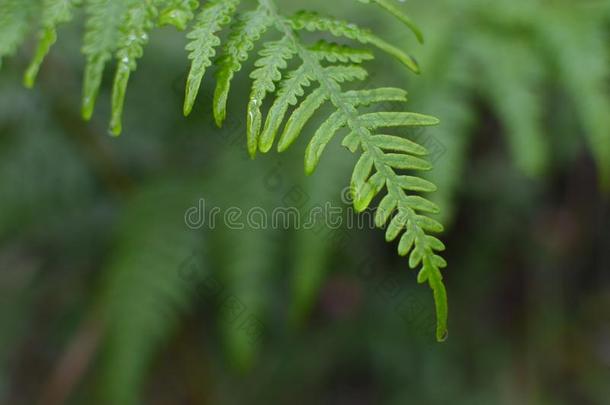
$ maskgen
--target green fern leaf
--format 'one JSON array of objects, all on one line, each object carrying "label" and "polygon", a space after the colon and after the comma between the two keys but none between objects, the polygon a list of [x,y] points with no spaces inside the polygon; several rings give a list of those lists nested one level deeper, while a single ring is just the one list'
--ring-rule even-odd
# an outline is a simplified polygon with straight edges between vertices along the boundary
[{"label": "green fern leaf", "polygon": [[119,39],[119,31],[127,5],[124,0],[86,0],[88,18],[86,24],[85,30],[84,43],[82,51],[86,57],[86,65],[84,75],[83,90],[82,113],[84,119],[89,120],[93,113],[100,86],[105,65],[111,60],[116,49]]},{"label": "green fern leaf", "polygon": [[407,139],[395,136],[385,135],[376,135],[371,138],[374,144],[378,147],[383,150],[390,151],[394,151],[416,155],[422,156],[427,154],[426,149],[418,144]]},{"label": "green fern leaf", "polygon": [[356,40],[364,44],[370,44],[392,56],[398,60],[408,68],[416,73],[420,72],[419,66],[413,57],[378,37],[368,30],[359,28],[357,25],[340,20],[321,16],[317,13],[303,11],[294,15],[290,20],[292,27],[296,30],[305,30],[313,32],[318,31],[328,32],[337,37],[344,37],[349,39]]},{"label": "green fern leaf", "polygon": [[264,154],[271,149],[276,134],[282,122],[289,107],[297,104],[299,97],[303,96],[304,92],[304,88],[310,86],[311,82],[311,77],[304,65],[289,73],[287,78],[283,81],[277,97],[274,102],[270,110],[265,123],[264,128],[260,137],[259,148]]},{"label": "green fern leaf", "polygon": [[310,50],[316,53],[318,57],[332,63],[338,62],[359,64],[374,59],[373,55],[369,50],[363,49],[358,49],[348,46],[340,44],[332,43],[322,40],[310,47]]},{"label": "green fern leaf", "polygon": [[307,96],[307,97],[291,115],[279,140],[278,145],[278,151],[281,152],[285,151],[297,139],[306,123],[311,119],[317,110],[321,107],[324,102],[328,100],[328,95],[322,88],[318,88]]},{"label": "green fern leaf", "polygon": [[4,0],[0,2],[0,38],[3,38],[0,42],[0,68],[2,65],[2,58],[12,55],[23,41],[30,30],[31,21],[36,9],[37,2],[30,0],[25,1],[21,0]]},{"label": "green fern leaf", "polygon": [[318,129],[309,143],[305,152],[305,170],[307,174],[312,174],[317,165],[326,146],[334,136],[339,129],[346,125],[346,120],[343,114],[339,111],[332,114]]},{"label": "green fern leaf", "polygon": [[184,108],[184,115],[188,116],[191,112],[207,68],[212,64],[212,59],[216,53],[215,48],[221,44],[220,38],[216,34],[223,26],[229,24],[239,2],[239,0],[226,1],[218,0],[212,0],[203,7],[191,32],[187,33],[187,38],[192,41],[186,46],[191,62],[191,66],[187,81]]},{"label": "green fern leaf", "polygon": [[[312,76],[304,64],[300,68],[290,74],[287,80],[282,83],[282,87],[268,115],[262,135],[261,134],[259,149],[264,153],[268,152],[271,148],[277,133],[284,119],[289,107],[297,104],[299,97],[303,96],[304,92],[304,87],[308,87],[311,83]],[[356,65],[349,65],[345,66],[332,66],[324,69],[329,78],[337,82],[344,82],[358,80],[363,80],[367,75],[367,71]]]},{"label": "green fern leaf", "polygon": [[352,81],[359,80],[360,81],[365,79],[368,75],[367,70],[357,65],[339,65],[335,66],[331,66],[327,67],[323,70],[325,77],[337,83],[351,82]]},{"label": "green fern leaf", "polygon": [[374,129],[382,127],[395,127],[408,126],[431,125],[435,125],[429,116],[415,113],[401,112],[376,112],[364,115],[360,118],[363,124],[369,129]]},{"label": "green fern leaf", "polygon": [[[313,172],[329,142],[342,127],[350,129],[342,144],[353,152],[361,148],[362,154],[352,176],[354,206],[357,211],[364,211],[385,187],[389,197],[383,204],[397,210],[397,214],[390,220],[391,214],[379,214],[377,219],[381,226],[386,219],[391,221],[385,236],[389,241],[394,240],[403,232],[407,235],[400,246],[400,253],[409,254],[409,267],[421,267],[418,277],[420,283],[427,282],[432,289],[437,313],[436,338],[441,342],[447,335],[447,312],[446,293],[440,269],[446,266],[445,261],[436,253],[442,245],[427,233],[442,231],[442,225],[427,215],[437,213],[438,209],[434,204],[420,196],[407,194],[407,186],[431,189],[430,185],[421,178],[417,184],[399,172],[404,170],[415,171],[429,170],[432,165],[420,157],[426,154],[425,148],[407,139],[385,135],[376,135],[370,132],[379,128],[425,126],[439,124],[436,118],[420,114],[405,112],[377,112],[360,114],[357,108],[362,105],[406,100],[406,93],[398,89],[381,89],[363,92],[344,92],[341,87],[344,81],[366,78],[366,71],[357,66],[338,66],[324,67],[321,63],[323,59],[309,48],[302,45],[292,30],[303,29],[329,31],[334,34],[367,43],[371,41],[369,33],[342,22],[325,19],[310,13],[300,13],[288,23],[279,25],[280,32],[292,39],[303,64],[283,81],[277,98],[269,113],[259,146],[262,152],[269,150],[289,105],[295,105],[312,80],[321,86],[312,92],[295,111],[295,117],[288,118],[288,125],[280,142],[282,151],[295,140],[306,122],[325,101],[329,100],[336,110],[318,129],[306,148],[305,169],[307,173]],[[262,3],[267,4],[271,13],[276,12],[268,0]]]},{"label": "green fern leaf", "polygon": [[[394,240],[403,229],[410,230],[414,238],[414,250],[406,249],[404,241],[398,252],[405,256],[411,250],[409,262],[412,268],[422,265],[418,279],[420,283],[427,281],[433,290],[437,312],[437,340],[443,340],[446,336],[446,325],[447,313],[446,294],[439,269],[445,267],[444,262],[434,251],[439,245],[427,237],[426,231],[442,231],[442,227],[433,219],[417,213],[438,213],[438,207],[423,198],[406,194],[405,177],[398,174],[397,170],[428,170],[432,167],[428,162],[411,154],[421,155],[425,153],[424,149],[405,139],[380,135],[372,135],[369,131],[376,128],[398,126],[420,126],[435,125],[439,122],[434,118],[412,113],[371,113],[360,116],[352,114],[346,118],[352,132],[351,137],[356,136],[359,144],[366,156],[355,172],[353,183],[354,205],[357,211],[366,210],[373,198],[386,186],[390,198],[384,202],[385,210],[397,208],[398,212],[390,223],[386,235],[388,241]],[[377,224],[384,223],[389,214],[383,213],[378,215]],[[434,188],[420,179],[420,184],[429,189]],[[383,149],[400,151],[404,153],[385,153]],[[375,174],[364,180],[373,167]]]},{"label": "green fern leaf", "polygon": [[199,0],[167,0],[159,6],[160,10],[158,24],[161,26],[170,25],[176,27],[179,31],[184,31],[187,25],[194,17],[194,12],[199,6]]},{"label": "green fern leaf", "polygon": [[143,47],[148,41],[148,32],[153,28],[155,19],[158,12],[156,8],[150,0],[132,0],[127,11],[127,16],[121,28],[121,34],[119,38],[119,46],[116,54],[117,62],[117,67],[114,80],[112,95],[112,114],[110,126],[111,133],[118,136],[122,130],[122,117],[125,95],[130,75],[137,68],[137,62],[135,61],[143,55]]},{"label": "green fern leaf", "polygon": [[217,84],[214,96],[214,115],[217,125],[221,126],[226,117],[226,107],[232,79],[237,71],[241,70],[241,65],[248,57],[249,51],[254,47],[254,43],[259,40],[262,35],[274,22],[265,7],[260,6],[254,11],[248,12],[243,15],[233,29],[233,32],[227,42],[224,49],[223,55],[218,62],[219,69],[216,76],[217,80]]},{"label": "green fern leaf", "polygon": [[379,89],[368,90],[348,91],[343,94],[346,101],[356,106],[366,106],[381,102],[407,102],[407,92],[401,89],[395,88],[377,88]]},{"label": "green fern leaf", "polygon": [[267,43],[260,53],[261,58],[256,63],[257,69],[253,71],[250,77],[254,79],[248,105],[247,118],[247,140],[248,150],[251,157],[255,155],[258,147],[259,135],[262,122],[261,106],[265,99],[267,93],[275,91],[275,83],[282,79],[281,71],[287,67],[287,61],[293,56],[296,51],[292,46],[288,38],[285,37],[281,40]]},{"label": "green fern leaf", "polygon": [[391,0],[357,0],[363,3],[368,4],[373,3],[379,6],[397,18],[414,33],[417,39],[420,43],[424,43],[423,36],[421,31],[408,15],[395,6]]},{"label": "green fern leaf", "polygon": [[41,65],[45,57],[48,53],[50,49],[57,39],[56,26],[69,21],[73,18],[73,9],[81,3],[81,0],[44,0],[42,5],[43,9],[42,14],[42,29],[39,35],[39,42],[33,59],[26,71],[24,77],[24,85],[29,88],[33,87],[37,75]]}]

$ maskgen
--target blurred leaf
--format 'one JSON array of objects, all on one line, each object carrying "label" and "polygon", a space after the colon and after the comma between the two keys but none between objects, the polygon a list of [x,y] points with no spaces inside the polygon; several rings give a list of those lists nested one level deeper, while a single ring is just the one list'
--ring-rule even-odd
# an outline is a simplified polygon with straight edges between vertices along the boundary
[{"label": "blurred leaf", "polygon": [[106,333],[101,367],[100,393],[107,403],[120,404],[135,404],[140,402],[140,394],[155,356],[180,325],[180,318],[189,308],[199,272],[193,275],[187,267],[191,260],[200,260],[194,253],[202,246],[201,234],[188,228],[184,221],[185,210],[195,199],[200,183],[170,178],[142,189],[128,203],[124,210],[115,249],[103,275],[103,284],[97,305],[105,324]]}]

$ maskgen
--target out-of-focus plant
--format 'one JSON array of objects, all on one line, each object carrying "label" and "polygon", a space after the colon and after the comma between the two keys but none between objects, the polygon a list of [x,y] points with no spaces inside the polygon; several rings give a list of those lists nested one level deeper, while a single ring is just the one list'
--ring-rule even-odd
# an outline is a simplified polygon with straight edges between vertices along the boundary
[{"label": "out-of-focus plant", "polygon": [[[418,277],[420,283],[428,283],[432,289],[437,310],[437,341],[445,340],[447,333],[447,297],[440,270],[448,264],[438,253],[446,248],[433,234],[443,232],[443,226],[430,216],[439,212],[436,204],[416,194],[436,191],[436,186],[418,177],[405,175],[406,171],[428,171],[432,166],[423,158],[428,151],[416,142],[378,130],[383,128],[432,126],[439,122],[436,118],[416,113],[384,110],[389,102],[406,102],[406,92],[398,88],[346,90],[343,84],[367,78],[367,72],[360,64],[373,58],[371,52],[322,40],[314,45],[307,44],[301,37],[300,31],[320,32],[372,46],[394,57],[412,71],[419,73],[418,65],[411,56],[367,30],[348,22],[310,12],[300,12],[288,17],[281,14],[273,0],[259,0],[256,9],[238,15],[219,58],[213,63],[212,59],[221,43],[218,32],[235,18],[240,0],[212,0],[205,2],[195,17],[200,1],[186,0],[92,0],[85,2],[88,14],[83,51],[87,58],[83,88],[83,117],[91,118],[106,63],[115,55],[117,64],[113,86],[110,131],[118,136],[121,132],[125,96],[130,75],[137,69],[137,60],[142,57],[151,29],[170,24],[183,31],[194,20],[187,37],[190,41],[187,47],[191,66],[186,85],[184,115],[190,115],[207,69],[214,64],[218,69],[213,105],[216,124],[221,127],[227,116],[227,102],[232,82],[255,45],[269,28],[274,28],[280,39],[264,42],[256,68],[250,75],[253,80],[248,106],[246,132],[249,155],[253,158],[257,151],[269,152],[283,123],[288,120],[278,142],[278,151],[285,151],[299,136],[316,112],[327,102],[336,110],[317,129],[305,150],[305,170],[309,175],[314,171],[327,145],[343,127],[349,131],[342,144],[352,152],[362,154],[353,171],[351,185],[355,210],[364,212],[376,196],[386,189],[377,211],[376,226],[386,228],[386,241],[393,241],[400,236],[399,255],[408,256],[410,268],[421,267]],[[12,53],[23,37],[32,15],[40,14],[41,28],[37,50],[24,78],[25,86],[32,87],[45,56],[57,39],[56,26],[72,19],[75,9],[82,3],[77,0],[47,0],[21,5],[13,1],[5,2],[1,12],[4,18],[12,21],[7,27],[9,42],[0,56]],[[399,8],[386,0],[376,0],[372,2],[394,15],[422,40],[421,32]],[[261,111],[268,95],[278,90],[265,121]],[[358,108],[382,104],[383,111],[364,113]],[[299,60],[299,66],[285,73],[293,59]],[[319,86],[300,101],[314,82]],[[297,107],[291,114],[287,114],[290,107]]]},{"label": "out-of-focus plant", "polygon": [[610,74],[610,50],[608,46],[608,28],[610,24],[610,6],[605,1],[484,1],[442,0],[432,5],[425,1],[413,1],[409,4],[426,27],[426,46],[422,47],[419,59],[426,74],[410,83],[413,102],[419,109],[434,111],[444,124],[431,130],[435,142],[443,146],[443,158],[436,161],[429,177],[440,189],[432,198],[440,207],[444,223],[448,221],[455,206],[452,202],[462,183],[463,169],[467,164],[477,129],[476,122],[486,122],[483,113],[491,113],[497,123],[487,121],[488,125],[498,125],[513,163],[528,177],[541,178],[563,167],[579,153],[577,136],[581,135],[597,165],[600,186],[607,190],[610,186],[610,100],[609,86]]},{"label": "out-of-focus plant", "polygon": [[[394,292],[390,287],[377,303],[359,308],[355,318],[329,322],[326,305],[349,305],[352,292],[329,304],[328,289],[357,272],[359,255],[380,255],[377,271],[399,267],[372,239],[361,240],[358,232],[334,231],[333,238],[349,237],[340,244],[307,230],[283,232],[218,230],[195,235],[184,226],[182,214],[203,195],[223,206],[254,204],[270,210],[296,185],[317,203],[339,198],[336,185],[352,173],[353,158],[329,142],[318,173],[309,177],[299,176],[301,157],[291,147],[280,171],[269,158],[245,163],[247,118],[229,120],[217,134],[210,126],[215,117],[202,113],[182,122],[171,119],[171,105],[180,105],[179,95],[166,92],[183,64],[183,51],[167,31],[152,30],[148,56],[159,63],[144,63],[134,77],[125,119],[132,135],[110,140],[102,136],[106,123],[95,120],[80,127],[68,106],[76,102],[54,77],[79,70],[75,55],[64,48],[52,54],[41,71],[40,90],[27,94],[15,86],[15,58],[4,64],[0,100],[0,238],[13,242],[0,253],[15,271],[2,274],[8,296],[20,298],[2,307],[0,368],[37,355],[47,365],[60,359],[59,349],[72,346],[80,321],[99,315],[105,323],[98,357],[76,393],[91,403],[91,384],[101,389],[104,403],[137,403],[143,392],[171,391],[173,381],[165,375],[166,355],[188,358],[188,376],[197,382],[181,381],[178,395],[217,390],[237,403],[260,403],[242,387],[242,375],[231,381],[215,355],[220,347],[240,370],[254,367],[254,384],[261,397],[281,395],[319,400],[340,366],[371,376],[373,388],[384,392],[371,403],[429,402],[478,403],[498,402],[497,384],[511,388],[511,368],[520,383],[524,364],[536,360],[536,353],[521,354],[499,326],[488,319],[480,301],[495,295],[507,272],[497,270],[504,258],[524,255],[519,246],[532,243],[524,231],[531,210],[540,210],[532,191],[546,188],[550,175],[573,170],[581,133],[597,163],[603,184],[608,160],[603,159],[608,138],[608,6],[603,1],[508,1],[410,0],[408,7],[425,28],[426,44],[415,52],[425,74],[408,83],[416,110],[433,112],[443,123],[414,138],[429,149],[435,168],[426,175],[440,189],[432,195],[447,224],[458,209],[481,226],[455,236],[452,263],[459,262],[461,276],[450,281],[473,302],[459,302],[459,321],[473,327],[437,350],[406,343],[417,324],[404,324],[388,303]],[[568,362],[570,385],[594,404],[607,398],[607,385],[593,365],[599,362],[589,330],[578,324]],[[0,1],[0,9],[18,11],[13,19],[2,13],[0,53],[14,52],[40,15],[42,1]],[[478,170],[479,142],[497,138],[503,136],[510,159],[523,173],[541,180],[529,187],[517,176],[505,175],[504,161],[492,155],[495,171]],[[224,304],[233,297],[264,326],[266,345],[249,339]],[[284,310],[298,322],[313,314],[312,331],[285,338],[286,350],[277,347]],[[0,373],[0,401],[12,403],[4,394],[39,376],[27,369]],[[87,50],[89,77],[97,75],[116,53],[116,48]],[[406,41],[400,20],[394,26],[382,15],[369,14],[366,19],[380,18],[377,34]],[[386,75],[401,82],[403,71],[390,64],[370,70],[370,82],[383,87]],[[159,8],[158,21],[191,20],[188,7],[177,13]],[[120,20],[109,18],[99,25],[112,41],[120,34]],[[550,403],[563,394],[553,379],[552,390],[533,384]],[[341,15],[348,20],[362,19],[367,7],[342,8]],[[252,89],[236,77],[232,91],[246,101]],[[406,312],[422,311],[421,291],[407,291],[416,304]],[[266,189],[263,185],[272,172],[282,186]],[[307,5],[332,11],[335,3],[322,0]],[[555,361],[566,360],[559,353],[555,359],[543,358],[541,374]],[[25,356],[26,343],[49,352]],[[605,301],[595,296],[590,306],[603,313]],[[42,38],[54,38],[54,27],[43,24]],[[378,285],[368,278],[361,280],[379,298]],[[111,96],[102,79],[99,97],[103,102]],[[562,313],[549,304],[545,320]],[[274,367],[292,356],[295,366]],[[201,100],[211,82],[202,77]],[[39,67],[33,63],[26,77],[32,80]],[[84,99],[84,112],[92,111],[92,98]],[[473,332],[478,325],[487,329],[484,337]],[[308,140],[298,137],[294,143],[305,148]],[[70,38],[73,25],[66,25],[64,38]],[[313,131],[324,122],[313,116]],[[102,5],[128,2],[85,1]],[[368,58],[366,49],[352,55]],[[227,110],[239,104],[231,97]],[[569,315],[585,309],[571,306]],[[13,279],[24,268],[26,277]],[[66,74],[61,84],[74,82]],[[319,111],[337,111],[329,105]],[[293,0],[281,5],[295,8]]]}]

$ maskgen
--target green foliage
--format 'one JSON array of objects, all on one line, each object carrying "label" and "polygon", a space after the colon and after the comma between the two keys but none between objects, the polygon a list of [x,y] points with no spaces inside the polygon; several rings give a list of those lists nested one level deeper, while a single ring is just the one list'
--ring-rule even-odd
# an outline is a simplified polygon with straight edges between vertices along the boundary
[{"label": "green foliage", "polygon": [[72,13],[75,7],[80,4],[81,0],[44,0],[42,4],[42,13],[41,22],[42,28],[39,34],[39,42],[34,58],[26,71],[24,78],[24,83],[27,88],[33,86],[41,64],[51,47],[57,41],[57,34],[56,29],[57,25],[70,21],[73,17]]},{"label": "green foliage", "polygon": [[[72,197],[77,193],[88,198],[93,188],[89,177],[91,172],[86,163],[86,157],[78,152],[72,145],[66,143],[62,133],[62,129],[50,116],[50,111],[46,108],[41,108],[41,100],[24,97],[15,89],[19,87],[5,82],[1,84],[4,90],[0,103],[0,119],[6,126],[0,126],[0,132],[2,136],[2,146],[0,153],[0,238],[14,238],[40,228],[53,227],[58,214],[75,211],[75,207],[84,201]],[[36,114],[37,120],[31,119]]]},{"label": "green foliage", "polygon": [[[470,50],[477,61],[478,66],[496,65],[496,69],[484,69],[480,82],[480,93],[489,100],[495,108],[495,112],[505,125],[511,153],[517,166],[523,169],[525,173],[532,175],[539,175],[547,171],[550,158],[548,144],[544,137],[544,132],[542,127],[543,117],[543,94],[537,91],[542,85],[542,67],[533,50],[527,47],[525,43],[510,41],[500,38],[482,36],[480,41],[473,40]],[[511,63],[515,59],[520,60],[518,64]]]},{"label": "green foliage", "polygon": [[[608,82],[610,75],[610,51],[607,44],[607,23],[610,19],[608,12],[604,13],[602,7],[582,7],[575,10],[579,18],[573,18],[572,11],[567,8],[560,8],[548,14],[546,23],[537,25],[536,33],[547,45],[547,55],[559,73],[559,77],[566,92],[572,99],[581,124],[585,129],[592,152],[598,164],[602,183],[606,189],[610,189],[610,115],[606,112],[610,111],[610,99],[607,94]],[[587,74],[583,75],[581,68],[587,66]]]},{"label": "green foliage", "polygon": [[122,119],[123,107],[127,86],[131,72],[136,70],[137,66],[136,60],[143,56],[144,47],[148,41],[148,33],[153,27],[158,11],[154,5],[148,0],[133,0],[127,4],[127,13],[121,26],[118,41],[118,45],[116,54],[117,66],[114,81],[112,96],[112,116],[110,126],[110,131],[115,135],[119,135],[122,131]]},{"label": "green foliage", "polygon": [[84,38],[83,52],[86,58],[86,62],[83,87],[82,114],[85,119],[90,119],[93,113],[105,66],[112,58],[114,53],[118,46],[120,25],[126,9],[126,3],[121,0],[88,0],[86,4],[88,17],[86,23]]},{"label": "green foliage", "polygon": [[[606,113],[610,108],[607,83],[610,76],[610,51],[607,45],[607,29],[610,19],[606,2],[585,2],[557,1],[551,7],[544,2],[502,0],[497,2],[444,0],[438,6],[453,12],[441,15],[429,8],[424,1],[414,2],[413,7],[429,29],[426,44],[422,49],[426,75],[411,83],[411,93],[421,95],[413,100],[418,109],[434,111],[443,123],[432,132],[436,142],[444,145],[443,158],[437,162],[429,177],[440,189],[434,196],[447,222],[462,174],[462,169],[468,162],[468,151],[474,140],[471,124],[475,118],[482,116],[481,103],[488,108],[498,123],[513,162],[528,177],[539,178],[558,165],[558,146],[582,132],[596,163],[601,187],[608,189],[610,174],[608,154],[610,150],[610,116]],[[557,103],[567,106],[565,113],[580,124],[580,128],[558,118],[548,119]],[[578,154],[578,149],[560,153]]]},{"label": "green foliage", "polygon": [[256,10],[244,13],[237,21],[233,28],[232,32],[224,48],[223,53],[218,62],[219,69],[216,75],[217,83],[214,95],[214,115],[217,125],[221,126],[226,117],[226,106],[231,84],[235,74],[242,69],[242,64],[248,57],[248,53],[272,23],[273,21],[270,17],[267,9],[261,4]]},{"label": "green foliage", "polygon": [[[421,43],[423,43],[423,35],[421,31],[415,24],[407,14],[406,14],[391,1],[387,0],[372,0],[372,3],[376,4],[390,13],[400,20],[404,24],[414,33],[417,39]],[[371,0],[358,0],[361,2],[367,4],[371,3]]]},{"label": "green foliage", "polygon": [[250,155],[254,156],[258,147],[258,140],[262,123],[261,105],[267,94],[272,93],[276,90],[276,83],[281,80],[282,76],[281,71],[287,67],[287,61],[293,56],[296,51],[287,37],[282,38],[284,39],[267,43],[264,48],[260,53],[260,58],[256,63],[257,69],[253,71],[250,76],[253,80],[252,90],[249,101],[247,114],[248,122],[247,126],[248,148]]},{"label": "green foliage", "polygon": [[[255,229],[248,227],[241,229],[233,229],[225,227],[209,233],[209,244],[210,252],[205,252],[208,256],[212,256],[215,270],[203,269],[203,273],[212,274],[220,284],[220,291],[217,297],[207,297],[216,300],[219,307],[217,321],[223,348],[232,366],[241,371],[246,371],[252,368],[261,352],[263,342],[268,334],[269,310],[270,298],[273,293],[272,283],[281,255],[281,250],[277,242],[281,235],[278,229]],[[218,176],[218,181],[213,182],[215,187],[209,190],[210,195],[222,196],[221,204],[239,208],[244,212],[253,208],[252,198],[257,201],[256,206],[265,210],[273,210],[272,201],[265,197],[258,182],[251,180],[265,176],[264,166],[254,165],[245,158],[236,163],[235,153],[228,153],[221,159],[219,167],[231,167]],[[246,170],[253,176],[240,175]],[[227,182],[233,185],[230,190],[226,190]],[[224,255],[231,250],[234,254]],[[220,202],[220,198],[213,199]]]},{"label": "green foliage", "polygon": [[368,30],[360,28],[354,24],[345,21],[323,16],[313,12],[298,12],[289,21],[294,30],[306,30],[312,32],[327,32],[337,37],[343,37],[348,39],[355,40],[363,44],[370,44],[394,57],[415,73],[419,73],[419,68],[416,61],[409,55],[398,48],[388,43]]},{"label": "green foliage", "polygon": [[159,16],[159,26],[171,25],[182,31],[186,29],[187,25],[194,17],[194,12],[199,6],[199,1],[195,0],[165,0],[159,7],[160,11]]},{"label": "green foliage", "polygon": [[[409,255],[410,267],[421,267],[418,282],[428,282],[433,291],[437,310],[437,340],[443,340],[446,335],[447,303],[440,270],[446,263],[435,252],[443,249],[442,243],[428,233],[441,231],[442,227],[429,215],[437,213],[436,206],[411,192],[431,191],[432,187],[418,177],[407,176],[401,172],[428,171],[432,166],[422,157],[427,153],[423,147],[405,138],[377,133],[377,129],[394,127],[407,128],[437,125],[438,119],[415,113],[384,110],[393,102],[406,102],[406,92],[397,88],[382,88],[370,90],[350,90],[345,88],[348,83],[365,80],[368,71],[360,65],[373,57],[368,51],[322,41],[310,46],[301,37],[301,31],[329,33],[338,38],[372,46],[395,58],[413,72],[419,73],[419,67],[411,56],[368,30],[349,22],[306,11],[287,17],[279,13],[272,0],[259,0],[257,8],[239,14],[215,64],[217,68],[213,107],[216,124],[222,125],[227,115],[227,103],[233,79],[267,30],[273,28],[281,39],[264,42],[251,77],[253,81],[247,112],[247,149],[252,158],[258,150],[265,153],[272,148],[279,133],[278,149],[283,152],[297,139],[309,121],[324,104],[329,104],[334,110],[315,132],[305,151],[305,170],[309,175],[315,170],[328,144],[342,128],[348,131],[342,142],[351,152],[362,154],[352,176],[352,192],[356,211],[368,209],[375,197],[385,195],[382,203],[389,211],[378,216],[377,226],[382,227],[389,221],[386,238],[389,242],[405,231],[398,249],[402,255]],[[114,55],[117,63],[112,92],[111,134],[121,134],[124,101],[129,79],[143,53],[153,27],[169,24],[183,30],[194,16],[198,2],[170,0],[89,0],[85,2],[88,12],[83,51],[87,59],[83,98],[83,115],[87,120],[91,117],[105,66]],[[184,108],[185,116],[191,112],[204,76],[221,44],[219,31],[233,19],[239,0],[210,0],[204,4],[187,36],[190,41],[186,48],[191,65],[187,81]],[[56,38],[55,25],[69,20],[78,1],[50,0],[44,2],[41,42],[24,81],[31,87],[42,60]],[[374,0],[374,4],[391,13],[422,39],[421,32],[399,8],[388,0]],[[363,112],[358,108],[381,105],[383,111]],[[265,119],[262,112],[272,94],[273,98]],[[8,6],[24,11],[9,1]]]},{"label": "green foliage", "polygon": [[185,314],[191,304],[194,291],[187,281],[196,283],[201,274],[188,268],[202,257],[192,257],[202,243],[201,235],[183,226],[184,207],[181,202],[195,199],[200,181],[178,182],[173,179],[169,182],[162,182],[145,187],[130,199],[119,227],[117,240],[119,245],[104,274],[102,289],[97,304],[101,311],[104,331],[107,337],[104,348],[104,360],[100,367],[100,394],[106,403],[121,404],[137,403],[137,399],[150,364],[159,348],[170,338],[180,324],[179,316]]},{"label": "green foliage", "polygon": [[[365,116],[388,122],[380,113],[401,112],[408,86],[411,110],[433,112],[444,124],[422,130],[406,127],[370,129],[370,138],[383,163],[407,162],[422,170],[396,171],[397,193],[384,184],[369,152],[344,153],[352,130],[320,82],[301,68],[303,63],[290,40],[272,24],[251,50],[231,84],[228,118],[222,129],[214,129],[210,92],[234,20],[238,25],[251,2],[245,2],[215,29],[216,44],[206,32],[215,18],[191,39],[173,31],[174,27],[193,34],[201,13],[214,2],[158,0],[154,22],[167,27],[151,35],[151,46],[129,85],[129,137],[104,138],[104,119],[82,124],[70,106],[77,100],[73,53],[62,49],[42,67],[41,89],[28,92],[19,87],[22,59],[6,60],[0,82],[0,235],[5,241],[0,251],[2,310],[0,314],[0,403],[40,403],[38,389],[58,361],[59,382],[76,381],[68,403],[224,402],[229,403],[327,402],[352,401],[340,387],[358,383],[358,396],[379,403],[510,403],[520,391],[523,362],[530,364],[527,395],[534,393],[534,402],[562,403],[575,395],[587,403],[603,403],[608,396],[607,369],[597,352],[608,304],[605,284],[569,283],[565,280],[599,280],[607,268],[608,228],[603,199],[596,191],[592,157],[603,174],[608,104],[608,2],[505,0],[409,0],[408,9],[426,29],[426,46],[416,48],[423,75],[416,77],[386,57],[371,62],[375,48],[344,36],[333,38],[325,31],[300,29],[294,38],[315,55],[364,126]],[[262,207],[267,213],[281,204],[300,207],[305,216],[312,206],[341,200],[337,188],[351,177],[360,209],[376,191],[377,219],[401,254],[416,252],[418,237],[427,241],[435,256],[443,248],[433,232],[448,227],[449,257],[458,277],[451,279],[452,319],[460,328],[444,351],[430,347],[434,318],[427,289],[411,289],[409,273],[393,271],[402,262],[377,234],[325,227],[277,232],[229,229],[218,223],[213,232],[188,232],[181,215],[202,196],[214,206]],[[312,0],[305,6],[376,25],[375,35],[408,50],[417,38],[405,34],[402,17],[393,22],[377,10],[384,2]],[[192,118],[179,118],[185,56],[201,49],[196,92],[203,84]],[[102,317],[106,326],[90,367],[64,367],[63,359],[87,359],[77,329]],[[229,296],[238,299],[264,326],[263,340],[253,342],[223,305]],[[121,13],[93,11],[107,17],[97,30],[116,37],[104,65],[114,65],[127,1],[116,1]],[[27,32],[42,33],[43,1],[17,2],[29,8]],[[284,153],[247,161],[247,145],[258,154],[263,133],[266,139],[263,151],[276,148]],[[78,23],[57,28],[65,44],[78,44]],[[213,274],[223,291],[212,295],[194,276]],[[72,15],[91,20],[93,3],[109,7],[111,2],[84,1]],[[575,376],[561,391],[545,377],[559,372]],[[106,68],[100,91],[104,103],[112,88]],[[412,209],[420,217],[423,236],[407,222]],[[311,169],[315,175],[302,176],[304,150]],[[288,316],[302,327],[297,334],[284,324]],[[592,361],[573,364],[574,350]],[[19,20],[7,18],[0,31]],[[185,52],[182,45],[202,39]],[[524,353],[516,338],[532,349]],[[36,42],[26,48],[35,56]],[[96,399],[94,387],[105,396]]]},{"label": "green foliage", "polygon": [[206,4],[198,16],[195,25],[186,37],[192,41],[187,45],[186,50],[191,51],[189,58],[191,61],[191,67],[186,86],[186,91],[184,107],[184,115],[190,114],[206,70],[212,63],[212,59],[216,53],[215,48],[221,44],[220,38],[216,34],[222,27],[230,22],[232,14],[235,12],[236,6],[240,2],[236,1],[211,1]]},{"label": "green foliage", "polygon": [[0,68],[2,65],[2,58],[12,55],[23,41],[29,32],[32,21],[32,17],[36,10],[36,2],[31,0],[21,1],[23,0],[4,0],[0,2],[0,37],[3,39],[0,42]]},{"label": "green foliage", "polygon": [[[292,303],[289,314],[290,320],[295,326],[303,328],[306,324],[305,322],[313,310],[328,271],[332,266],[334,257],[336,257],[337,245],[341,246],[347,236],[345,229],[330,229],[323,224],[319,224],[311,229],[301,229],[295,236],[294,251],[289,255],[293,266],[292,277]],[[333,185],[343,181],[353,169],[351,156],[339,153],[341,145],[330,145],[329,153],[334,153],[337,157],[326,161],[326,176],[311,176],[303,177],[301,186],[308,199],[303,205],[301,212],[307,213],[312,204],[331,201],[338,205],[341,201]]]}]

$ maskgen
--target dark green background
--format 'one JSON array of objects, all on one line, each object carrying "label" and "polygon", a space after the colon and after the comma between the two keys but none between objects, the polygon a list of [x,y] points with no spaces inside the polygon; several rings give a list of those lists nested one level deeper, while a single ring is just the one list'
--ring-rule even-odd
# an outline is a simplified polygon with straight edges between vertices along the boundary
[{"label": "dark green background", "polygon": [[417,45],[409,32],[381,10],[352,1],[278,1],[282,11],[313,8],[375,28],[379,35],[415,54],[424,74],[415,77],[383,54],[370,65],[370,84],[402,86],[410,91],[409,109],[438,116],[442,125],[410,134],[431,149],[436,169],[429,176],[440,187],[434,198],[442,206],[449,267],[445,272],[450,308],[449,339],[440,345],[434,341],[434,309],[430,289],[416,284],[416,275],[377,230],[228,230],[188,230],[183,215],[202,198],[215,207],[271,208],[341,202],[341,190],[348,184],[355,157],[333,142],[313,177],[303,176],[304,138],[285,154],[270,153],[251,161],[246,157],[244,127],[251,61],[234,83],[226,127],[215,129],[211,116],[212,74],[208,76],[191,118],[180,116],[187,64],[184,35],[168,27],[155,31],[128,89],[123,136],[108,137],[110,70],[92,123],[83,123],[78,114],[83,63],[79,22],[61,28],[60,40],[45,63],[35,90],[21,88],[21,75],[31,56],[33,41],[3,65],[0,75],[0,404],[56,403],[101,404],[604,404],[610,397],[610,218],[606,183],[610,158],[610,8],[607,1],[411,0],[404,5],[426,34],[426,44]]}]

